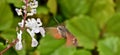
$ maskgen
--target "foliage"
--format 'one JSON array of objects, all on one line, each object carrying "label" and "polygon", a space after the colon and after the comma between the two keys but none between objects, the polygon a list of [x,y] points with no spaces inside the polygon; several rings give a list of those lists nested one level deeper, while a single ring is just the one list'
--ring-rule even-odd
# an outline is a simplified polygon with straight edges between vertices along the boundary
[{"label": "foliage", "polygon": [[[120,14],[120,0],[39,0],[39,6],[37,9],[37,14],[32,17],[38,17],[42,19],[43,25],[45,28],[52,27],[59,25],[54,20],[54,16],[60,23],[64,23],[67,29],[77,38],[79,47],[71,46],[66,46],[65,44],[66,40],[64,38],[58,40],[54,38],[49,34],[47,33],[47,29],[46,31],[46,35],[44,38],[42,37],[38,34],[36,34],[36,38],[38,42],[39,40],[39,44],[38,46],[34,48],[30,47],[31,43],[31,39],[28,33],[24,32],[23,37],[23,43],[24,47],[22,50],[18,51],[14,49],[14,47],[11,48],[6,52],[2,55],[120,55]],[[15,30],[18,24],[22,17],[16,15],[18,14],[15,12],[15,8],[21,8],[21,7],[23,4],[22,0],[0,0],[0,51],[1,51],[15,39],[16,39],[16,30]]]}]

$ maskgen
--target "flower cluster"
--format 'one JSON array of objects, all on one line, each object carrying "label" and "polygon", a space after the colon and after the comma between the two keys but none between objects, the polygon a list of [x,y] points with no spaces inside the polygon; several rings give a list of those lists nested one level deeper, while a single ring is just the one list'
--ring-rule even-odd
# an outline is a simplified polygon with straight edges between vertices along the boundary
[{"label": "flower cluster", "polygon": [[41,28],[42,24],[40,20],[40,19],[35,20],[33,17],[32,19],[28,19],[26,22],[25,27],[29,27],[27,29],[27,31],[30,35],[32,39],[32,44],[31,45],[32,47],[36,47],[38,43],[36,39],[35,41],[34,35],[35,37],[35,33],[42,33],[40,34],[44,37],[45,36],[45,32],[43,27],[42,26]]},{"label": "flower cluster", "polygon": [[[45,34],[45,31],[43,27],[42,28],[42,23],[40,19],[40,18],[35,19],[33,18],[27,18],[27,21],[26,18],[25,18],[20,22],[19,21],[18,26],[21,28],[22,28],[26,27],[26,30],[30,35],[32,39],[32,44],[31,45],[32,47],[36,47],[38,45],[38,41],[34,38],[36,32],[37,33],[41,33],[41,34],[44,38]],[[22,5],[22,9],[18,9],[18,8],[15,9],[19,17],[21,14],[24,18],[24,15],[22,14],[26,14],[26,16],[31,16],[35,14],[36,14],[36,9],[38,6],[38,1],[34,0],[32,0],[28,2],[28,0],[23,0],[23,2],[27,5],[23,6]],[[15,47],[17,50],[21,50],[23,48],[22,45],[22,29],[20,29],[20,30],[19,34],[17,31],[17,39],[20,40],[16,43]],[[28,8],[30,8],[30,12],[28,12],[26,8],[30,7]]]},{"label": "flower cluster", "polygon": [[[28,3],[26,2],[26,0],[23,0],[26,5],[22,6],[22,9],[21,8],[18,9],[18,8],[15,9],[18,15],[20,16],[20,15],[23,15],[23,13],[22,12],[24,12],[24,14],[27,13],[27,16],[33,16],[34,14],[36,14],[36,9],[38,7],[38,1],[35,0],[31,0],[31,2]],[[26,11],[26,8],[30,8],[30,10]],[[27,3],[27,4],[26,3]],[[27,6],[27,7],[26,7]]]}]

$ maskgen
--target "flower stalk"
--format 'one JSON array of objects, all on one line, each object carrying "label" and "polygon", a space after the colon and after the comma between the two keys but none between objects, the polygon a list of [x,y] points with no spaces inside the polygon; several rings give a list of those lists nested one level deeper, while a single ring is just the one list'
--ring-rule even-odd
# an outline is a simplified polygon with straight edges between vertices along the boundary
[{"label": "flower stalk", "polygon": [[[24,15],[23,14],[21,14],[22,12],[18,12],[19,10],[18,11],[16,11],[18,15],[23,15],[23,20],[17,24],[18,24],[22,31],[26,28],[26,30],[29,33],[32,39],[32,44],[31,45],[32,47],[36,47],[38,44],[37,40],[34,37],[35,36],[35,33],[41,33],[42,36],[45,36],[45,31],[44,28],[42,27],[42,22],[41,22],[40,18],[37,18],[37,20],[35,18],[27,18],[27,16],[32,16],[38,12],[36,12],[36,8],[38,7],[38,1],[35,0],[31,0],[31,1],[25,0],[23,1],[25,3],[25,6],[22,6],[22,9],[24,13]],[[21,40],[22,39],[22,37],[21,38],[19,37],[20,34],[22,36],[22,34],[20,32],[17,37],[19,41],[21,41],[21,42],[19,42],[15,46],[16,47],[16,50],[21,50],[23,48],[21,47],[22,45],[21,43],[23,42]],[[30,10],[27,10],[28,7],[30,8]],[[17,48],[17,47],[20,47],[20,48]],[[26,20],[26,19],[28,19]],[[21,11],[21,10],[20,10]]]}]

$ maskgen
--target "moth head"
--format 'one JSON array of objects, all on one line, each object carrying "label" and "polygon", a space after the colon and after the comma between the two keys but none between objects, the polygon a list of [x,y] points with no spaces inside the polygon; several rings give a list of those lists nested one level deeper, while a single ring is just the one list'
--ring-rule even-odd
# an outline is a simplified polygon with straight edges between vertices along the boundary
[{"label": "moth head", "polygon": [[66,38],[66,33],[67,31],[65,27],[63,26],[58,26],[57,28],[59,35],[60,33],[62,37]]}]

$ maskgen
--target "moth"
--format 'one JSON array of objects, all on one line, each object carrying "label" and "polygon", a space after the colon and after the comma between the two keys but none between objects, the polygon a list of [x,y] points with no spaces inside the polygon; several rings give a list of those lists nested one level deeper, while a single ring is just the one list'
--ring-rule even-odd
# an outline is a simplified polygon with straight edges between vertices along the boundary
[{"label": "moth", "polygon": [[73,45],[76,46],[78,45],[77,40],[73,35],[74,34],[72,34],[67,30],[65,26],[61,25],[56,26],[58,27],[51,27],[47,28],[49,29],[49,34],[50,32],[51,36],[52,34],[55,39],[59,39],[63,38],[66,39],[66,45],[69,46]]}]

